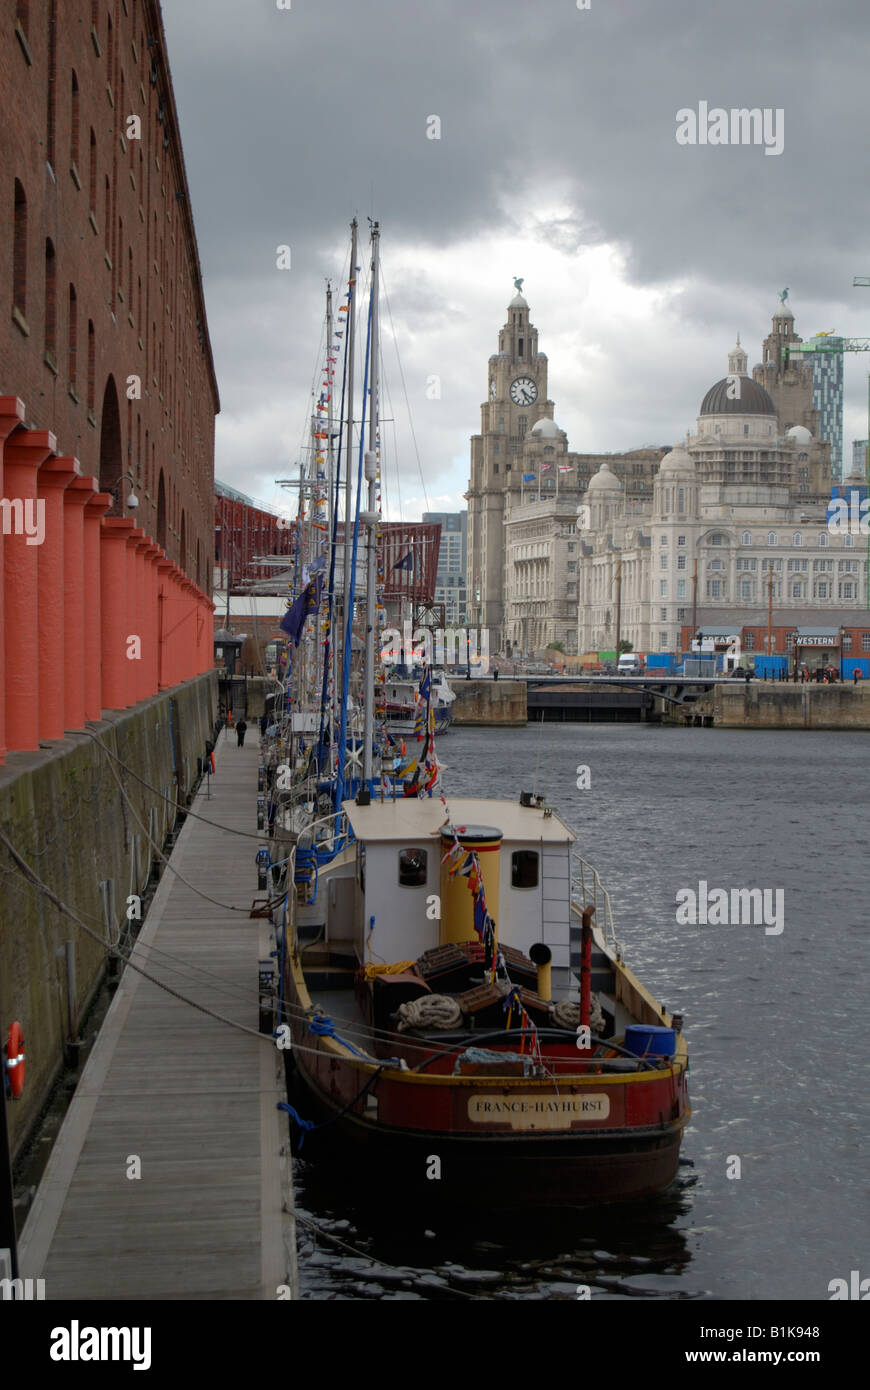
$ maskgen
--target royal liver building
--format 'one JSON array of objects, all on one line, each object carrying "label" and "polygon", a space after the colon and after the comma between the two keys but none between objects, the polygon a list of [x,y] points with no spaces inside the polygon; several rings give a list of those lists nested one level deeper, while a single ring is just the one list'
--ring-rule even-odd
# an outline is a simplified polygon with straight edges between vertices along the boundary
[{"label": "royal liver building", "polygon": [[554,421],[554,403],[547,398],[547,357],[538,351],[538,332],[530,322],[528,304],[521,291],[523,281],[517,279],[506,322],[499,333],[498,352],[488,359],[487,399],[481,405],[481,432],[471,438],[471,473],[468,493],[468,623],[489,631],[490,650],[530,653],[558,640],[566,652],[577,651],[579,579],[578,505],[597,467],[606,461],[631,504],[651,500],[653,476],[667,449],[649,447],[622,454],[606,455],[569,453],[566,434]]}]

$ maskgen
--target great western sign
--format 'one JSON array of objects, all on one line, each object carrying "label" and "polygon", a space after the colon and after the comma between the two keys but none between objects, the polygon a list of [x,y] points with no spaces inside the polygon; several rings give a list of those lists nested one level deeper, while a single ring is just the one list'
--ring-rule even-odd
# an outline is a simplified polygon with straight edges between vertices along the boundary
[{"label": "great western sign", "polygon": [[582,1093],[573,1095],[505,1096],[472,1095],[468,1101],[468,1117],[474,1123],[509,1123],[513,1129],[561,1129],[576,1122],[600,1121],[609,1117],[610,1099],[606,1093]]}]

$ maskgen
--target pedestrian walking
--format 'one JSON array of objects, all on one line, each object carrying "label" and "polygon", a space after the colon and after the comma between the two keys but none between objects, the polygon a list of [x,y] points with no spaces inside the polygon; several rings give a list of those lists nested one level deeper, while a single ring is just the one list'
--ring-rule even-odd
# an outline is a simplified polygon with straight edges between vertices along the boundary
[{"label": "pedestrian walking", "polygon": [[238,743],[238,747],[243,747],[247,725],[243,717],[238,722],[236,726],[237,737]]},{"label": "pedestrian walking", "polygon": [[856,666],[853,671],[853,685],[857,686],[858,681],[861,676],[861,670]]}]

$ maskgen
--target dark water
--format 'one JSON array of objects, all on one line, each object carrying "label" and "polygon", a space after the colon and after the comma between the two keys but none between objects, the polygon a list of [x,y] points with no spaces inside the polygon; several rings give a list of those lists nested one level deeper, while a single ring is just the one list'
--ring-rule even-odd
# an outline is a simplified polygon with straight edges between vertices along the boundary
[{"label": "dark water", "polygon": [[[300,1271],[303,1296],[318,1299],[414,1298],[575,1299],[577,1284],[587,1284],[597,1298],[826,1300],[830,1279],[870,1273],[868,1242],[870,1090],[870,952],[868,942],[870,735],[546,725],[514,731],[453,730],[440,744],[447,793],[513,796],[537,783],[578,834],[582,853],[598,868],[612,897],[616,928],[629,965],[666,1008],[685,1014],[693,1120],[684,1139],[679,1180],[666,1195],[630,1206],[570,1211],[554,1191],[550,1217],[481,1213],[457,1218],[395,1205],[381,1195],[351,1202],[339,1181],[296,1162],[299,1213],[375,1260],[359,1259],[301,1228]],[[704,880],[713,887],[783,889],[782,934],[766,934],[763,925],[675,925],[675,894]],[[591,768],[591,789],[576,789],[576,767]],[[726,1176],[733,1155],[740,1159],[741,1177]]]}]

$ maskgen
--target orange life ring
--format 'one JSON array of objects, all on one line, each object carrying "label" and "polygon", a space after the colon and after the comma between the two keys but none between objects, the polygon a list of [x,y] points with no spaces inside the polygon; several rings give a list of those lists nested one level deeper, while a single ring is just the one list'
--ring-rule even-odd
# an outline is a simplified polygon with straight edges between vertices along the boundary
[{"label": "orange life ring", "polygon": [[15,1021],[10,1025],[6,1047],[6,1064],[9,1077],[10,1088],[13,1098],[20,1098],[23,1092],[25,1076],[25,1054],[23,1034],[19,1023]]}]

